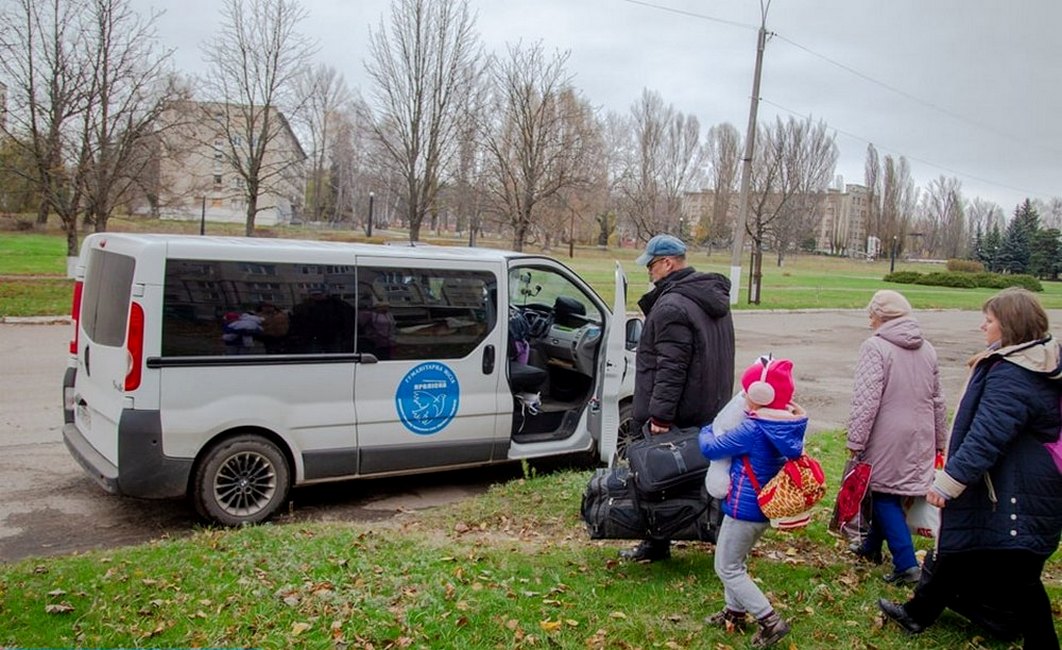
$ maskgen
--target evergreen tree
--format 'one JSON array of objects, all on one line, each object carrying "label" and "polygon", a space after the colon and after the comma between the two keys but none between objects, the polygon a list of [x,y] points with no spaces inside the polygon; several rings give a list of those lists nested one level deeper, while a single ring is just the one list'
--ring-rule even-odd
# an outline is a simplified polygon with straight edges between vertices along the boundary
[{"label": "evergreen tree", "polygon": [[979,261],[984,265],[983,252],[984,239],[981,224],[977,222],[976,228],[969,246],[968,249],[969,252],[968,259]]},{"label": "evergreen tree", "polygon": [[1037,230],[1034,234],[1031,241],[1031,254],[1028,272],[1040,278],[1047,279],[1057,279],[1059,270],[1060,256],[1062,256],[1062,246],[1059,239],[1061,232],[1057,229],[1052,229]]},{"label": "evergreen tree", "polygon": [[988,271],[997,272],[1000,270],[999,259],[999,252],[1002,242],[1002,236],[1000,232],[998,224],[994,224],[991,229],[985,236],[982,243],[979,259]]},{"label": "evergreen tree", "polygon": [[1030,237],[1040,228],[1038,211],[1032,206],[1031,201],[1027,198],[1024,202],[1015,208],[1013,221],[1017,221]]},{"label": "evergreen tree", "polygon": [[1027,273],[1031,255],[1031,234],[1027,228],[1027,221],[1020,219],[1017,210],[1015,216],[1008,225],[999,249],[998,255],[999,271],[1006,273]]}]

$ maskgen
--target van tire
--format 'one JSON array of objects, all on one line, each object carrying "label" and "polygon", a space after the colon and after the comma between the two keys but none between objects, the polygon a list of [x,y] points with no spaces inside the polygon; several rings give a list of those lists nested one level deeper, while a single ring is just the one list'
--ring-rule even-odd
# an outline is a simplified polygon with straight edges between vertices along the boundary
[{"label": "van tire", "polygon": [[226,526],[237,526],[262,522],[272,516],[287,499],[290,485],[290,469],[284,454],[275,444],[263,437],[252,434],[244,434],[223,441],[210,449],[197,467],[192,488],[192,500],[197,513],[204,518]]},{"label": "van tire", "polygon": [[614,462],[627,461],[627,449],[629,444],[633,439],[635,433],[632,429],[633,425],[633,404],[630,400],[621,404],[619,408],[619,423],[617,437],[617,444]]}]

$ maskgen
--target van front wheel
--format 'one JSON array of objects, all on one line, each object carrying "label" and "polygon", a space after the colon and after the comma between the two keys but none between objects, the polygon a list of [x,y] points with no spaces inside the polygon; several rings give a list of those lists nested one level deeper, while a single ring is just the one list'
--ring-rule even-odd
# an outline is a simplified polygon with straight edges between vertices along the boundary
[{"label": "van front wheel", "polygon": [[210,450],[196,470],[193,488],[193,501],[197,512],[203,517],[227,526],[235,526],[258,523],[268,518],[280,508],[288,496],[290,471],[284,455],[273,443],[257,435],[241,435],[222,442]]}]

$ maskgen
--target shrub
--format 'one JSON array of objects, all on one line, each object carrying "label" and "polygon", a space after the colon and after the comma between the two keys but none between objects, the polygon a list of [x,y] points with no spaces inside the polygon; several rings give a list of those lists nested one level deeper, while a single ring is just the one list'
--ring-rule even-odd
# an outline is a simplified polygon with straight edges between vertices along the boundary
[{"label": "shrub", "polygon": [[970,274],[947,272],[932,272],[918,279],[915,283],[921,285],[940,286],[960,288],[976,288],[977,285]]},{"label": "shrub", "polygon": [[1039,280],[1032,276],[1020,274],[1008,275],[984,272],[975,274],[971,276],[979,287],[998,289],[1003,289],[1015,286],[1022,287],[1030,291],[1037,292],[1042,292],[1043,288]]},{"label": "shrub", "polygon": [[1006,283],[1004,288],[1015,286],[1022,287],[1030,291],[1037,292],[1043,292],[1043,287],[1039,280],[1033,276],[1022,274],[1016,274],[1014,275],[1002,275]]},{"label": "shrub", "polygon": [[980,273],[984,271],[984,267],[982,263],[976,260],[954,259],[948,259],[946,265],[947,271],[951,272],[974,273]]},{"label": "shrub", "polygon": [[892,273],[886,275],[883,279],[886,282],[891,282],[903,284],[915,284],[922,277],[921,273],[914,271],[901,271]]}]

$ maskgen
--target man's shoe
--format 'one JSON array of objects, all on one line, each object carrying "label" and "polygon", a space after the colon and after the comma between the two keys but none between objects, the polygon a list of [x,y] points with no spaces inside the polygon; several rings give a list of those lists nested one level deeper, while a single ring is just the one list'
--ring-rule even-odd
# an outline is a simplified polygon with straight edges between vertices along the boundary
[{"label": "man's shoe", "polygon": [[901,585],[917,585],[921,579],[921,568],[917,565],[902,571],[894,571],[890,574],[884,577],[885,582]]},{"label": "man's shoe", "polygon": [[649,563],[657,561],[669,559],[671,557],[669,541],[644,540],[632,549],[625,549],[620,552],[620,557],[626,560],[636,562],[645,562]]},{"label": "man's shoe", "polygon": [[775,644],[790,632],[790,625],[776,613],[772,612],[758,621],[759,628],[752,638],[751,643],[752,647],[757,648],[765,648]]},{"label": "man's shoe", "polygon": [[909,616],[903,606],[884,599],[879,599],[878,604],[885,617],[894,621],[911,634],[916,634],[920,633],[924,630],[924,626]]},{"label": "man's shoe", "polygon": [[861,559],[872,563],[876,565],[881,565],[883,562],[883,556],[881,550],[873,552],[868,552],[860,543],[853,543],[849,545],[849,551]]},{"label": "man's shoe", "polygon": [[746,613],[732,610],[727,607],[722,610],[705,618],[704,623],[709,626],[722,628],[729,632],[734,631],[743,632],[747,629],[748,619]]}]

